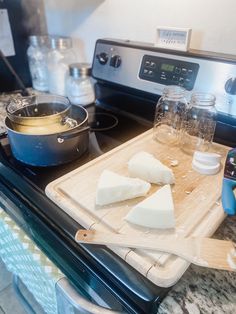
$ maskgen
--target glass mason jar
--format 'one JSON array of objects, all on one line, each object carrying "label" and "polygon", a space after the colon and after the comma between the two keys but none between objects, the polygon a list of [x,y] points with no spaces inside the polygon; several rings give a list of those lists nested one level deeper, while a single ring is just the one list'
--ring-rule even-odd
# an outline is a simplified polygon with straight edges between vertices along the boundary
[{"label": "glass mason jar", "polygon": [[179,143],[179,139],[182,121],[187,107],[187,102],[185,98],[185,89],[179,86],[168,86],[164,88],[163,94],[160,98],[157,104],[156,109],[154,121],[154,129],[153,127],[154,135],[154,139],[164,144],[172,145],[176,145]]},{"label": "glass mason jar", "polygon": [[54,36],[50,38],[50,46],[48,54],[47,63],[48,70],[49,92],[55,94],[66,96],[65,86],[65,82],[69,69],[69,64],[75,62],[76,58],[75,53],[72,47],[72,42],[71,38],[67,37],[58,37]]},{"label": "glass mason jar", "polygon": [[66,81],[66,94],[72,104],[76,105],[80,105],[84,106],[92,103],[95,101],[95,97],[94,88],[91,77],[91,65],[87,63],[74,63],[76,64],[71,64],[69,67],[69,74]]},{"label": "glass mason jar", "polygon": [[206,151],[210,148],[213,138],[215,132],[217,112],[215,106],[215,101],[216,99],[214,95],[207,93],[193,93],[191,97],[189,108],[186,112],[185,118],[182,126],[181,137],[181,141],[180,143],[182,150],[188,154],[193,154],[194,151]]},{"label": "glass mason jar", "polygon": [[27,54],[32,83],[33,88],[40,91],[48,91],[48,79],[47,64],[48,42],[48,37],[46,36],[30,36],[29,39],[29,44],[30,44],[27,50]]}]

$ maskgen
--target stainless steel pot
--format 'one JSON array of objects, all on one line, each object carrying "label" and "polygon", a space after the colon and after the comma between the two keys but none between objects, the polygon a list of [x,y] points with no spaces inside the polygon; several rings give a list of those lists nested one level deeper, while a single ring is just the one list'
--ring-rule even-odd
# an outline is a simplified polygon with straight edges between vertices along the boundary
[{"label": "stainless steel pot", "polygon": [[6,108],[8,117],[11,121],[11,125],[14,130],[23,133],[38,135],[43,134],[51,134],[60,132],[68,130],[76,126],[77,124],[76,120],[75,120],[70,117],[71,105],[68,99],[62,96],[46,94],[41,95],[37,95],[24,97],[12,98]]},{"label": "stainless steel pot", "polygon": [[71,117],[78,122],[76,126],[65,131],[49,134],[32,134],[24,133],[14,130],[11,120],[7,116],[5,123],[8,133],[8,138],[12,152],[15,158],[23,163],[35,166],[40,166],[42,167],[60,165],[71,161],[78,158],[87,150],[89,141],[88,113],[86,109],[80,106],[72,106],[71,113]]}]

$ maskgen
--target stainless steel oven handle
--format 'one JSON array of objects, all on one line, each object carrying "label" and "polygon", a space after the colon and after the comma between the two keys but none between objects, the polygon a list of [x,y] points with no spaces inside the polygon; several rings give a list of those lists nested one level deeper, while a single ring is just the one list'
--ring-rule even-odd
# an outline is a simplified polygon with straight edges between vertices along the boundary
[{"label": "stainless steel oven handle", "polygon": [[121,312],[114,311],[97,305],[87,300],[78,293],[69,282],[66,277],[63,277],[57,282],[56,287],[56,293],[58,310],[58,314],[120,314]]}]

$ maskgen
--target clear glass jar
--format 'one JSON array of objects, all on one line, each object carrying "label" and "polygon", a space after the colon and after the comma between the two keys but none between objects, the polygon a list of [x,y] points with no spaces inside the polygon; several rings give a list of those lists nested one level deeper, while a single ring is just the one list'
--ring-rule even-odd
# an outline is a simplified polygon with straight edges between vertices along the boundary
[{"label": "clear glass jar", "polygon": [[212,142],[215,130],[216,124],[217,112],[215,106],[215,101],[216,99],[214,95],[207,93],[193,93],[191,97],[189,108],[186,112],[185,118],[182,126],[181,137],[181,141],[180,143],[182,150],[188,154],[192,154],[196,151],[205,151],[209,150]]},{"label": "clear glass jar", "polygon": [[179,143],[179,139],[182,121],[187,107],[187,102],[185,98],[185,89],[179,86],[168,86],[164,88],[163,94],[160,98],[157,104],[156,108],[153,132],[154,130],[154,139],[164,144],[172,145],[176,145]]},{"label": "clear glass jar", "polygon": [[40,91],[48,91],[48,79],[47,64],[48,42],[48,37],[46,36],[30,36],[29,39],[29,44],[30,44],[27,50],[27,54],[32,83],[33,88]]},{"label": "clear glass jar", "polygon": [[75,52],[72,47],[72,42],[71,38],[67,37],[54,37],[56,36],[50,38],[50,46],[48,54],[47,63],[48,70],[49,92],[55,94],[66,96],[65,86],[65,82],[69,69],[69,64],[70,64],[76,61],[76,56]]},{"label": "clear glass jar", "polygon": [[72,104],[76,105],[80,105],[84,106],[93,103],[95,100],[94,86],[90,74],[91,76],[91,65],[87,63],[74,63],[76,64],[71,64],[69,67],[69,74],[66,81],[66,94]]}]

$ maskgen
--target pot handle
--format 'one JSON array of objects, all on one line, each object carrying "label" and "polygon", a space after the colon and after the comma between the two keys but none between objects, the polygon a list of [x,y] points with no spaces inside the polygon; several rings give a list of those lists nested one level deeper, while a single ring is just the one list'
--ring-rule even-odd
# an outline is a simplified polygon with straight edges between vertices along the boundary
[{"label": "pot handle", "polygon": [[57,140],[60,144],[64,142],[65,140],[73,138],[78,136],[79,135],[80,135],[85,132],[86,132],[91,128],[88,126],[83,128],[82,128],[78,130],[78,129],[70,131],[71,132],[67,132],[64,134],[60,134],[57,136]]},{"label": "pot handle", "polygon": [[63,118],[61,122],[63,125],[67,125],[71,128],[73,128],[77,126],[78,124],[76,120],[68,117],[64,117],[66,118]]}]

